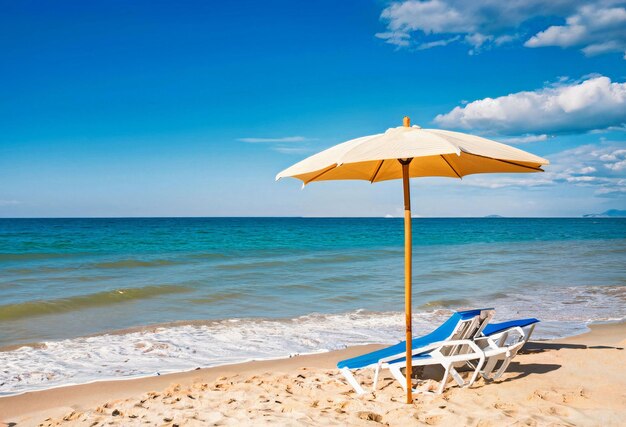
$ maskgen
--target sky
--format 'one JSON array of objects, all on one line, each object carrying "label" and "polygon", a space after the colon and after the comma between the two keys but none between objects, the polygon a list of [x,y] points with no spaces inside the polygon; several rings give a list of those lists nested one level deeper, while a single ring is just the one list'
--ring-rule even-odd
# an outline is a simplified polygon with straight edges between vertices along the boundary
[{"label": "sky", "polygon": [[296,179],[273,180],[278,172],[305,157],[343,141],[400,126],[406,114],[419,126],[469,132],[513,145],[551,160],[544,173],[413,179],[411,185],[414,215],[428,217],[503,215],[508,216],[572,216],[626,208],[626,1],[447,0],[268,1],[23,1],[3,2],[0,26],[0,217],[262,216],[402,216],[401,182],[346,181],[314,183],[303,189]]}]

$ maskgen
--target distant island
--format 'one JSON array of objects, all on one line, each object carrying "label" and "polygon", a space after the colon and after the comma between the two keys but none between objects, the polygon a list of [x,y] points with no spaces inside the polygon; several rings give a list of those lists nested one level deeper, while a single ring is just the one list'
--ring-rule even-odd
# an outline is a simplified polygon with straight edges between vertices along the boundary
[{"label": "distant island", "polygon": [[585,214],[584,213],[583,218],[607,218],[622,217],[626,217],[626,210],[623,210],[611,209],[602,213],[596,214]]},{"label": "distant island", "polygon": [[488,215],[483,218],[503,218],[503,216],[499,215],[491,214],[493,215]]}]

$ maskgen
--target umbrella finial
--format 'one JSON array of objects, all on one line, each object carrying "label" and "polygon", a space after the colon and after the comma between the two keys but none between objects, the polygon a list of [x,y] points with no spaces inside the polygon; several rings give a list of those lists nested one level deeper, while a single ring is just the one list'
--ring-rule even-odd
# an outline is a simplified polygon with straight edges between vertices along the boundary
[{"label": "umbrella finial", "polygon": [[408,116],[404,116],[403,121],[403,126],[406,127],[410,127],[410,118]]}]

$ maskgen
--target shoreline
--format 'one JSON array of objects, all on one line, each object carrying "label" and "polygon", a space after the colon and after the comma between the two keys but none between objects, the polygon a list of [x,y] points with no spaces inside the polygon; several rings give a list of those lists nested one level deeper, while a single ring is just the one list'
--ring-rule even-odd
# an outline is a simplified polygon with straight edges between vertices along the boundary
[{"label": "shoreline", "polygon": [[[49,342],[59,342],[67,340],[72,340],[106,336],[116,336],[144,332],[153,333],[162,328],[172,328],[188,326],[210,326],[216,323],[232,321],[234,319],[238,321],[262,321],[270,319],[276,321],[289,321],[302,316],[279,318],[255,317],[220,319],[188,320],[182,320],[159,323],[155,323],[139,326],[134,326],[118,329],[104,330],[100,332],[93,333],[71,337],[50,340]],[[549,338],[557,340],[580,335],[589,332],[590,326],[626,323],[626,318],[617,318],[605,320],[594,320],[583,324],[588,330],[580,333],[553,338]],[[24,347],[37,349],[46,347],[46,341],[34,341],[23,343],[0,345],[0,353],[5,352],[14,351]],[[438,308],[435,310],[444,310],[451,313],[454,310],[448,309]],[[355,344],[356,346],[367,345],[377,343],[365,343],[363,344]],[[338,313],[319,313],[323,315],[330,315]],[[276,358],[288,358],[293,356],[282,356]],[[302,353],[302,355],[309,354],[316,354],[314,353]],[[401,316],[403,312],[398,312]]]},{"label": "shoreline", "polygon": [[[393,343],[373,342],[354,342],[343,348],[339,349],[329,349],[325,348],[312,351],[295,352],[288,354],[264,357],[250,357],[246,359],[214,363],[203,366],[199,364],[195,367],[167,369],[161,369],[148,373],[140,373],[132,375],[104,376],[79,382],[70,382],[22,391],[0,393],[0,400],[9,397],[17,396],[27,393],[44,391],[67,387],[91,384],[99,382],[116,381],[128,381],[175,374],[234,365],[239,365],[252,362],[281,360],[299,356],[316,355],[335,352],[354,347],[391,345]],[[107,336],[120,336],[141,333],[155,333],[161,329],[177,328],[189,326],[197,327],[213,325],[232,321],[232,319],[208,319],[204,320],[185,320],[145,325],[105,331],[88,335],[52,341],[54,343],[92,338],[99,338]],[[590,332],[592,327],[599,325],[608,325],[626,323],[626,318],[587,322],[589,323],[581,324],[586,330],[576,334],[565,335],[553,338],[539,338],[534,341],[560,340],[581,335]],[[46,349],[46,342],[33,342],[33,343],[9,345],[0,348],[0,353],[15,351],[22,348],[39,349]],[[289,321],[294,319],[276,319],[276,321]],[[250,321],[256,318],[245,318],[239,320]]]},{"label": "shoreline", "polygon": [[73,387],[84,386],[104,382],[115,382],[140,380],[150,378],[156,378],[207,370],[223,368],[232,366],[245,365],[257,362],[270,362],[281,361],[299,357],[314,356],[330,353],[337,353],[352,348],[367,348],[372,347],[372,350],[365,350],[369,351],[375,350],[387,346],[383,344],[364,344],[346,347],[346,349],[336,350],[322,350],[317,352],[305,353],[301,353],[292,355],[275,357],[271,358],[255,359],[254,358],[233,363],[225,363],[185,370],[164,370],[163,373],[132,376],[108,377],[80,383],[71,383],[53,386],[46,388],[31,390],[8,394],[0,395],[0,402],[5,398],[9,398],[31,393],[36,393],[56,390],[68,387]]},{"label": "shoreline", "polygon": [[[158,375],[110,380],[100,380],[85,384],[61,386],[44,390],[32,391],[0,398],[0,421],[9,422],[21,421],[18,425],[36,425],[47,418],[62,415],[75,410],[83,410],[108,402],[129,399],[154,390],[162,390],[175,383],[181,387],[189,387],[198,381],[209,382],[227,376],[244,376],[257,375],[268,372],[278,373],[293,372],[299,369],[324,370],[336,370],[336,361],[380,348],[381,345],[371,344],[362,346],[352,346],[341,350],[269,360],[260,360]],[[533,352],[534,347],[549,348],[560,345],[577,344],[573,347],[585,352],[594,347],[603,348],[607,346],[607,340],[615,341],[623,346],[626,336],[626,322],[589,325],[590,331],[577,335],[561,339],[546,341],[532,341],[527,344],[526,352]],[[623,368],[617,365],[618,377],[624,379],[626,375]],[[516,361],[526,356],[521,354]]]},{"label": "shoreline", "polygon": [[[384,347],[383,345],[371,344],[360,346],[353,346],[345,349],[306,355],[299,355],[291,357],[267,360],[260,360],[203,368],[198,368],[194,370],[133,378],[124,378],[112,380],[99,380],[89,383],[59,386],[42,390],[30,391],[15,395],[0,397],[0,414],[6,418],[28,415],[38,415],[41,411],[51,410],[56,413],[65,411],[75,406],[80,407],[96,404],[103,400],[114,400],[126,398],[138,393],[146,392],[152,389],[162,389],[174,382],[191,383],[199,379],[209,381],[228,374],[253,373],[275,368],[279,366],[281,370],[288,369],[296,369],[303,366],[315,368],[328,369],[335,368],[336,360],[352,357]],[[65,405],[67,401],[72,402],[71,407]]]},{"label": "shoreline", "polygon": [[[141,374],[134,376],[106,377],[83,382],[62,384],[40,389],[21,391],[16,393],[0,394],[0,398],[15,396],[26,393],[44,391],[58,388],[88,384],[103,381],[115,381],[132,380],[155,376],[160,376],[186,372],[201,369],[217,368],[230,365],[236,365],[259,361],[269,361],[287,359],[298,356],[307,356],[335,352],[354,347],[379,346],[393,345],[392,343],[370,342],[351,344],[341,349],[324,349],[317,351],[296,353],[264,358],[252,358],[235,362],[218,363],[213,365],[180,370],[160,371],[156,374]],[[138,333],[154,333],[163,328],[174,328],[188,326],[209,326],[216,323],[231,321],[233,319],[208,319],[206,320],[184,320],[136,326],[120,329],[108,330],[98,333],[49,341],[56,343],[68,340],[84,339],[108,336],[119,336]],[[560,340],[578,336],[591,332],[592,327],[605,325],[626,324],[626,318],[587,322],[584,326],[586,330],[578,333],[552,338],[543,338],[533,339],[533,341],[547,341]],[[17,344],[12,344],[0,347],[0,353],[18,350],[22,348],[41,349],[46,349],[46,341]],[[246,318],[242,320],[265,320],[265,318]],[[288,321],[293,319],[280,319],[276,321]]]}]

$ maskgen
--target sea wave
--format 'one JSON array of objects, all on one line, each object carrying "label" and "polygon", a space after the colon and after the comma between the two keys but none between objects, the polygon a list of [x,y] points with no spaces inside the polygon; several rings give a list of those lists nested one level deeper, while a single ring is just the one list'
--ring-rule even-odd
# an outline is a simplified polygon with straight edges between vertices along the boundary
[{"label": "sea wave", "polygon": [[215,265],[214,268],[218,270],[255,270],[261,268],[266,268],[279,267],[288,264],[288,261],[278,260],[266,261],[244,262],[232,262],[227,264],[223,264]]},{"label": "sea wave", "polygon": [[26,261],[47,259],[56,258],[69,258],[73,257],[77,255],[76,253],[60,253],[62,252],[48,253],[22,252],[24,253],[0,253],[0,262],[5,261]]},{"label": "sea wave", "polygon": [[106,291],[57,299],[45,300],[31,301],[13,304],[0,305],[0,321],[5,321],[45,315],[79,310],[87,308],[104,306],[121,303],[133,300],[152,298],[161,295],[185,292],[191,289],[187,287],[178,285],[155,285],[138,288],[117,289]]},{"label": "sea wave", "polygon": [[229,262],[215,265],[212,267],[218,270],[254,270],[286,266],[296,264],[300,266],[309,264],[314,265],[343,264],[343,263],[364,262],[376,258],[380,258],[380,253],[373,254],[365,252],[354,254],[341,254],[319,255],[311,256],[310,254],[306,254],[281,258],[277,258],[272,254],[266,258],[258,260],[248,261],[234,260]]},{"label": "sea wave", "polygon": [[470,302],[470,300],[457,298],[458,299],[449,298],[447,299],[439,299],[431,301],[421,305],[419,309],[447,308],[445,307],[460,307],[467,306]]},{"label": "sea wave", "polygon": [[195,304],[210,304],[224,301],[228,300],[232,300],[241,298],[246,295],[244,292],[232,291],[230,292],[220,292],[214,293],[210,295],[202,297],[189,299],[189,302]]},{"label": "sea wave", "polygon": [[[262,318],[240,318],[159,325],[115,333],[47,342],[0,351],[0,396],[70,384],[81,383],[97,380],[143,376],[263,359],[287,357],[293,354],[311,353],[340,349],[347,346],[374,343],[394,343],[404,338],[404,314],[400,312],[376,312],[358,310],[335,314],[314,313],[300,317],[280,319]],[[622,286],[581,286],[549,289],[539,298],[532,292],[510,293],[508,298],[498,300],[496,307],[496,321],[533,316],[542,320],[535,332],[534,339],[556,338],[584,332],[590,322],[624,321],[626,317],[626,288]],[[439,300],[429,308],[414,312],[414,332],[416,336],[430,331],[449,316],[451,305],[456,309],[473,308],[468,306],[457,306],[464,301]],[[230,294],[225,293],[212,301],[229,298]]]},{"label": "sea wave", "polygon": [[399,330],[403,317],[401,313],[375,313],[356,311],[348,313],[329,315],[315,314],[289,319],[232,319],[184,325],[163,325],[129,333],[111,334],[48,342],[38,346],[27,346],[0,353],[0,395],[5,395],[69,384],[81,383],[97,380],[160,374],[252,360],[286,357],[296,353],[310,353],[338,349],[350,345],[389,341],[392,332]]},{"label": "sea wave", "polygon": [[119,260],[107,262],[101,262],[90,265],[88,267],[98,268],[105,269],[121,269],[132,268],[151,267],[168,266],[177,264],[181,263],[176,261],[163,259],[151,260],[123,259],[125,260]]}]

